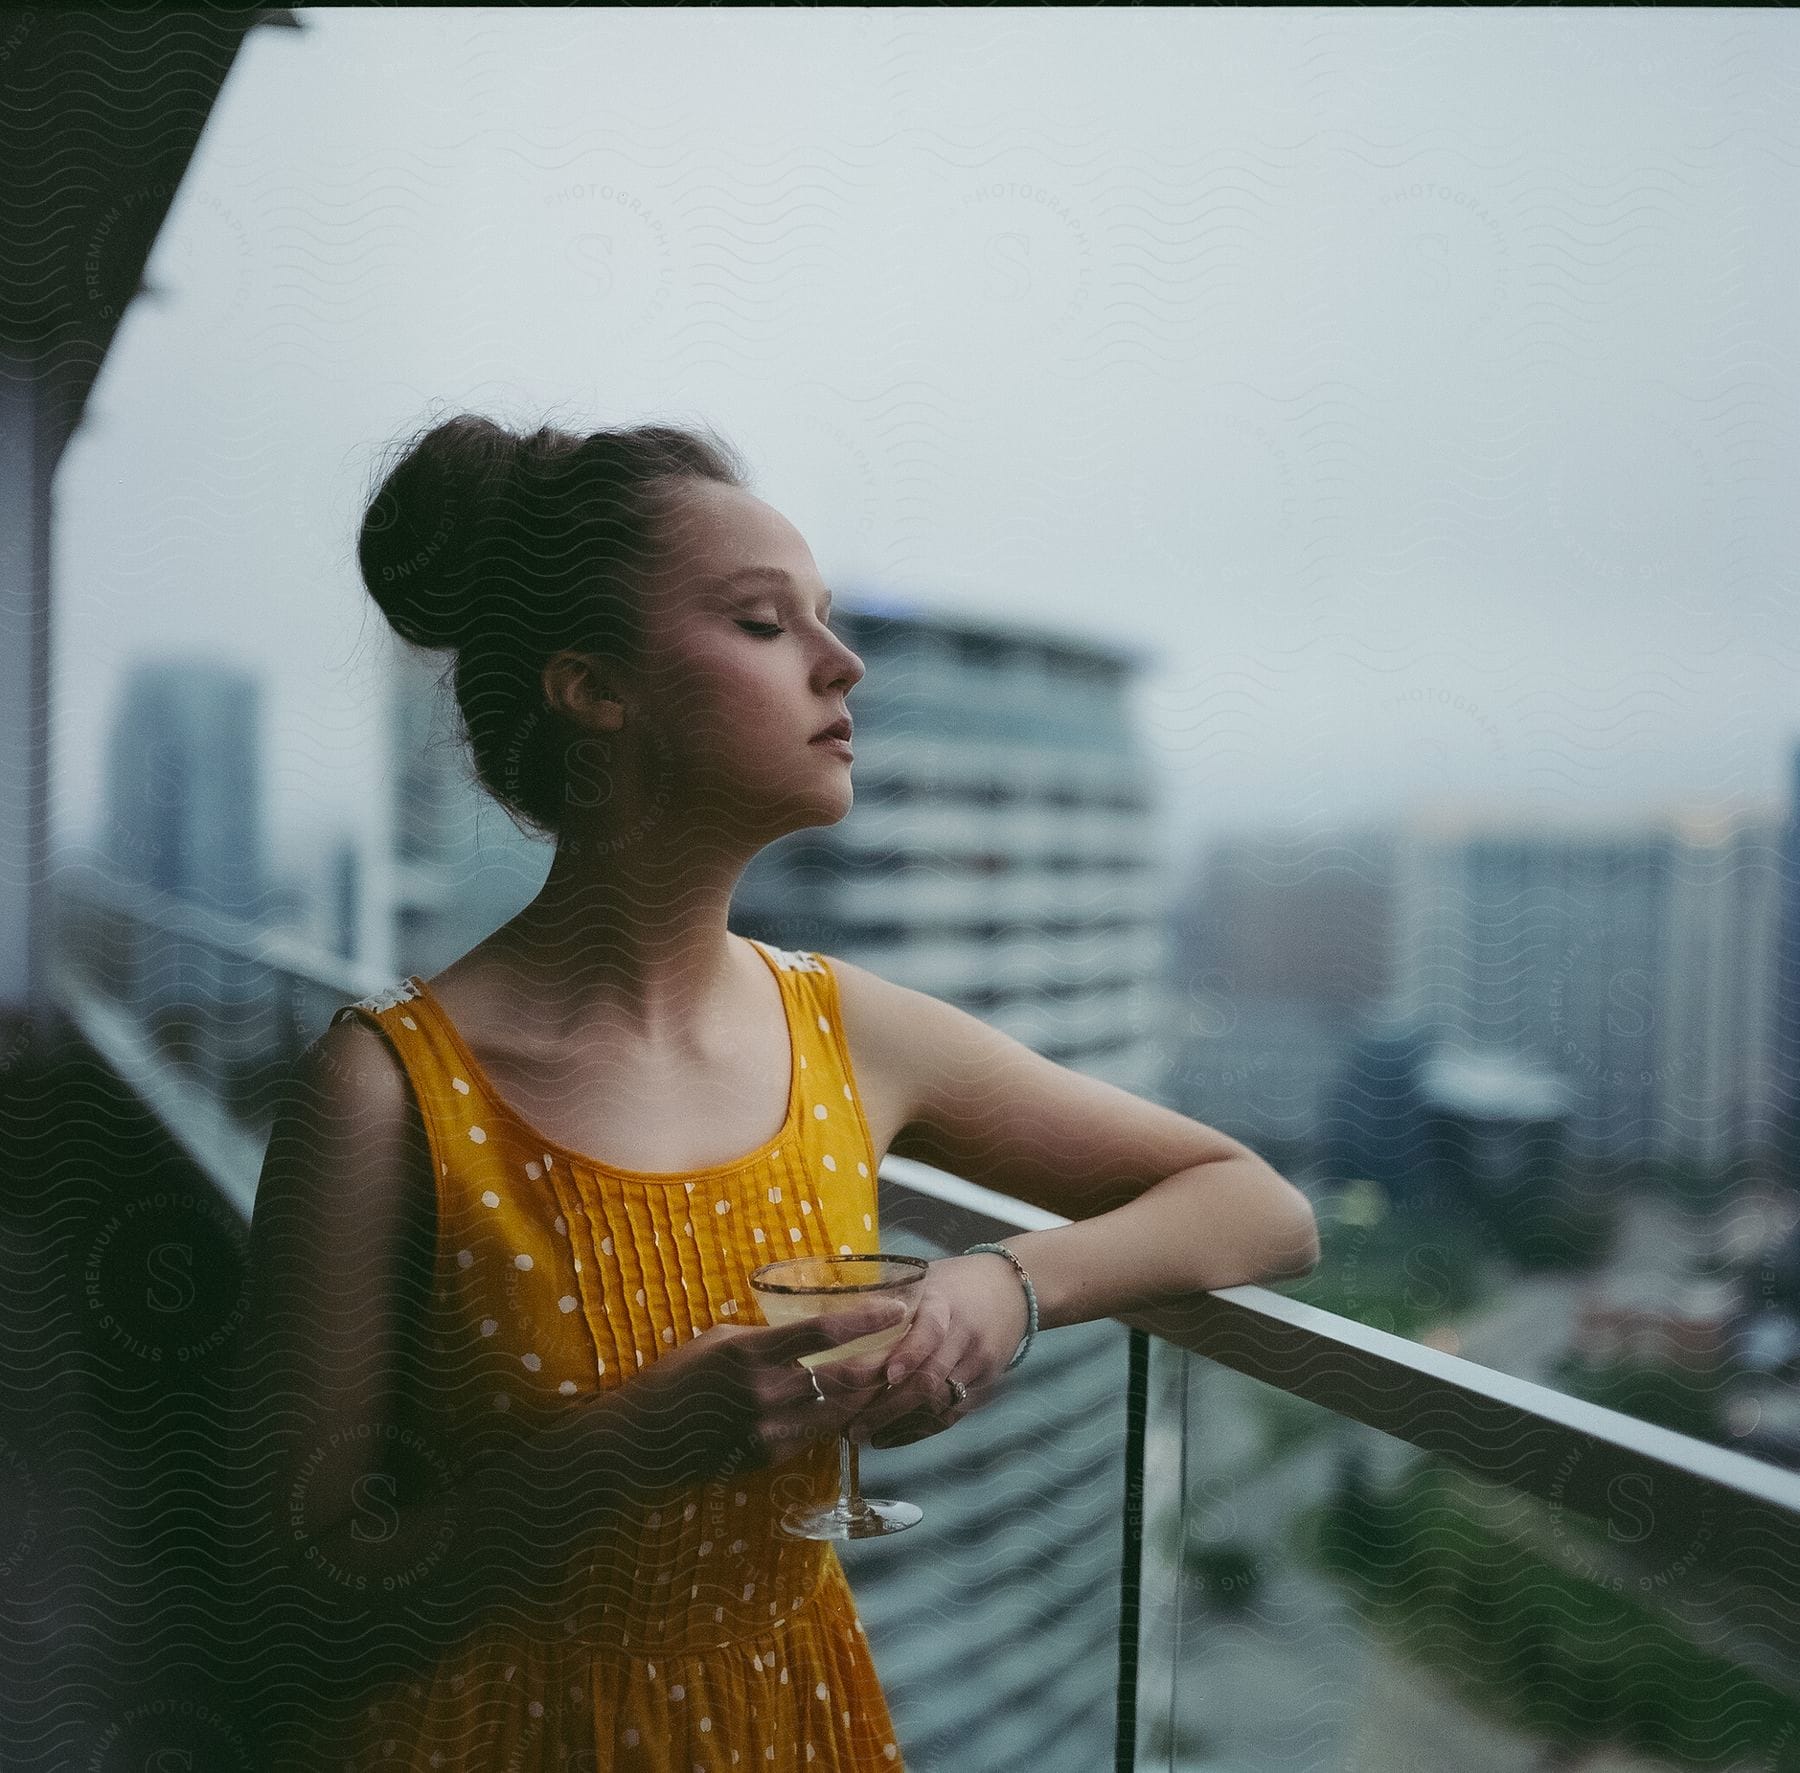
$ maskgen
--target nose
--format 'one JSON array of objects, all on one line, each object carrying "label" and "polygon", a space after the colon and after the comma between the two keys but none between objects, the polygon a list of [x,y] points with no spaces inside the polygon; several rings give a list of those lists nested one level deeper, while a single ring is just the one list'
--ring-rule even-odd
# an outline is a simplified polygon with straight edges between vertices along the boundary
[{"label": "nose", "polygon": [[828,633],[829,645],[822,668],[824,684],[830,688],[842,687],[845,693],[864,677],[866,668],[859,655],[836,633]]}]

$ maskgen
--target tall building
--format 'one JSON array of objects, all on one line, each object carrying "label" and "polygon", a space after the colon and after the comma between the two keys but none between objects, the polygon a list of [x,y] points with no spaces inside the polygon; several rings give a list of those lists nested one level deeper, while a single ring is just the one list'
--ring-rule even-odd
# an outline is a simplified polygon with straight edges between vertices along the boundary
[{"label": "tall building", "polygon": [[1392,832],[1376,829],[1340,832],[1241,834],[1219,838],[1207,851],[1194,890],[1177,918],[1179,996],[1169,1020],[1176,1056],[1170,1082],[1171,1105],[1246,1142],[1290,1173],[1320,1159],[1328,1089],[1345,1062],[1360,1015],[1384,998],[1391,970]]},{"label": "tall building", "polygon": [[1565,828],[1467,818],[1415,822],[1404,834],[1396,870],[1395,967],[1389,1011],[1440,1038],[1548,1065],[1571,1085],[1570,1152],[1579,1159],[1718,1166],[1768,1149],[1775,1101],[1774,1008],[1769,982],[1775,954],[1778,856],[1772,819],[1723,816],[1677,816],[1630,826]]},{"label": "tall building", "polygon": [[1780,898],[1780,947],[1773,983],[1773,1065],[1778,1084],[1774,1141],[1777,1174],[1790,1186],[1800,1186],[1800,745],[1796,745],[1791,757],[1790,791],[1786,819],[1781,833],[1778,887]]},{"label": "tall building", "polygon": [[1151,774],[1126,708],[1134,655],[1048,631],[955,619],[870,601],[843,608],[838,626],[868,667],[850,700],[855,725],[854,808],[838,825],[793,833],[759,855],[743,877],[735,907],[746,931],[787,946],[836,952],[897,982],[952,1002],[1059,1062],[1146,1096],[1162,1091],[1171,988],[1167,930],[1168,883],[1153,860]]},{"label": "tall building", "polygon": [[254,677],[237,668],[204,659],[140,662],[129,671],[110,737],[106,786],[107,813],[100,848],[115,871],[178,898],[251,919],[267,913],[261,762],[261,686]]}]

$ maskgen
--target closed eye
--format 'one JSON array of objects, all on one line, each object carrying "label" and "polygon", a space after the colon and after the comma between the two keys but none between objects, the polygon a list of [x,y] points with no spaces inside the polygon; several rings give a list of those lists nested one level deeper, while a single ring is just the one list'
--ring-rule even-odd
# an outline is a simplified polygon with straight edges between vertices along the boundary
[{"label": "closed eye", "polygon": [[737,625],[744,629],[761,637],[769,638],[777,636],[786,631],[780,625],[740,621]]}]

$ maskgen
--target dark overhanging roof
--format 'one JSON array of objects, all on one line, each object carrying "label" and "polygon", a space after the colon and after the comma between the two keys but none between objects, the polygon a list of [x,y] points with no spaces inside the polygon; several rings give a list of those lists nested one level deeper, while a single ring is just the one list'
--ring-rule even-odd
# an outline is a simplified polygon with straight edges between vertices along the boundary
[{"label": "dark overhanging roof", "polygon": [[300,28],[288,9],[234,8],[180,11],[145,9],[0,9],[0,353],[0,374],[36,379],[51,464],[77,423],[120,320],[140,286],[144,265],[245,33],[257,23]]}]

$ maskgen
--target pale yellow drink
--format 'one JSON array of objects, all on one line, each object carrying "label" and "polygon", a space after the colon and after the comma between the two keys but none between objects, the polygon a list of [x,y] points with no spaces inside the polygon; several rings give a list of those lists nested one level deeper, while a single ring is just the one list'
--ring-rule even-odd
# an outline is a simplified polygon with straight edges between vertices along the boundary
[{"label": "pale yellow drink", "polygon": [[[828,1294],[782,1294],[759,1291],[758,1300],[765,1319],[770,1325],[786,1325],[806,1319],[828,1316],[859,1308],[876,1293],[847,1291],[836,1299]],[[797,1357],[802,1364],[815,1368],[860,1355],[876,1356],[893,1346],[902,1338],[910,1324],[910,1315],[893,1326],[878,1330],[828,1349]]]}]

